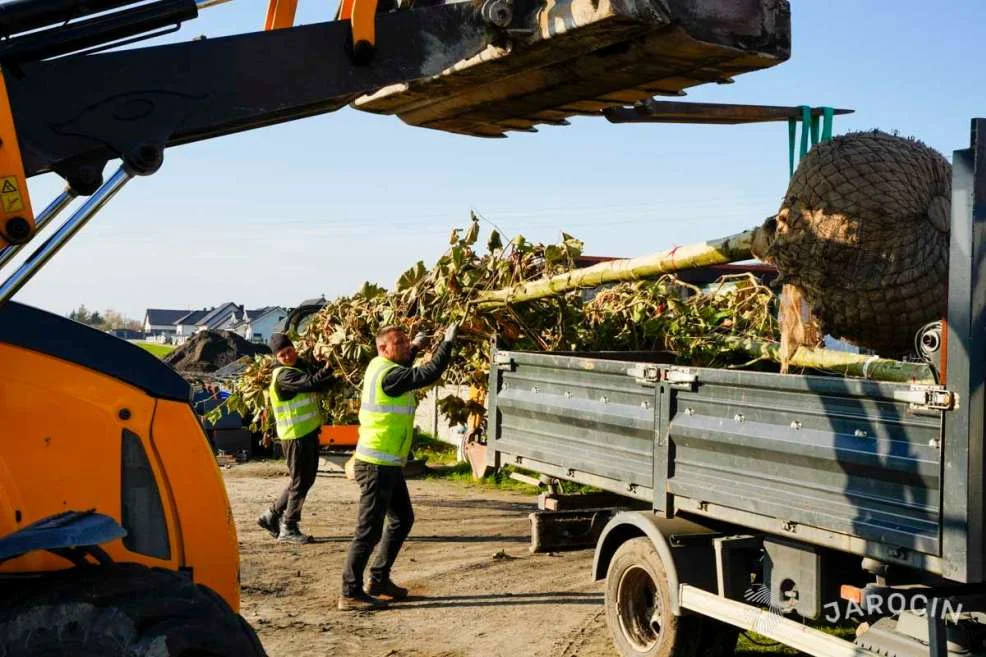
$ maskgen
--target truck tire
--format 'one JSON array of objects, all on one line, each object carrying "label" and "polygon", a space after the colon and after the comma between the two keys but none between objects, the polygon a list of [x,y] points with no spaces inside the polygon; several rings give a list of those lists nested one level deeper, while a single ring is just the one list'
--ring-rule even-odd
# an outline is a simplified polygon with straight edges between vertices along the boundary
[{"label": "truck tire", "polygon": [[622,657],[696,657],[699,647],[702,618],[695,616],[676,616],[672,613],[670,594],[664,566],[649,537],[639,537],[627,541],[617,549],[607,570],[605,600],[606,620],[615,646]]},{"label": "truck tire", "polygon": [[132,564],[114,564],[109,566],[79,568],[40,575],[3,579],[0,587],[0,654],[22,657],[265,657],[265,652],[252,628],[217,594],[179,573]]}]

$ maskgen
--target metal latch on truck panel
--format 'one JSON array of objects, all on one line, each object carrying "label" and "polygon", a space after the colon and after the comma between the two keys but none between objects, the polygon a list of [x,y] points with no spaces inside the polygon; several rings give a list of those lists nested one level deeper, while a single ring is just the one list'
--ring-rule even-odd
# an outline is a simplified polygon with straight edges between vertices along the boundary
[{"label": "metal latch on truck panel", "polygon": [[943,411],[952,410],[956,407],[957,397],[953,392],[949,391],[942,386],[914,384],[910,386],[909,390],[899,390],[894,392],[893,396],[895,400],[909,403],[910,410],[917,411]]},{"label": "metal latch on truck panel", "polygon": [[494,356],[494,365],[498,370],[513,371],[515,363],[508,352],[497,352]]},{"label": "metal latch on truck panel", "polygon": [[633,377],[637,383],[653,386],[660,380],[660,368],[655,365],[639,364],[627,370],[627,375]]},{"label": "metal latch on truck panel", "polygon": [[698,382],[698,374],[687,368],[671,367],[666,370],[665,377],[665,381],[669,383],[672,387],[693,390]]}]

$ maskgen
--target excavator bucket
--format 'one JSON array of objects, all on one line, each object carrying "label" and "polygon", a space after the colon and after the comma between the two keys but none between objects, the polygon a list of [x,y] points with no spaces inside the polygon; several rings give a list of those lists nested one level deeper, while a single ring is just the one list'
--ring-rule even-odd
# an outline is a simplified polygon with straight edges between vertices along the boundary
[{"label": "excavator bucket", "polygon": [[736,75],[770,67],[788,59],[790,50],[790,12],[785,0],[741,0],[730,2],[711,0],[541,0],[523,8],[520,0],[487,0],[473,6],[489,21],[503,25],[501,40],[429,78],[388,86],[358,98],[352,106],[363,111],[396,115],[409,124],[473,136],[502,137],[507,130],[532,131],[537,124],[565,125],[571,115],[601,115],[604,110],[626,106],[656,96],[682,96],[689,87],[705,83],[730,84]]}]

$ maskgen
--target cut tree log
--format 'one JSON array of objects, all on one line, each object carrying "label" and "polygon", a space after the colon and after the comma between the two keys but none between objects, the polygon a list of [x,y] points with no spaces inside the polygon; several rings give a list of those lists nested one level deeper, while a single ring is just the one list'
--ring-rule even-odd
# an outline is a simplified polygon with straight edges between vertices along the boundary
[{"label": "cut tree log", "polygon": [[[850,376],[888,382],[927,384],[937,383],[929,364],[898,361],[869,355],[844,352],[829,349],[800,346],[787,361],[790,366],[822,370]],[[766,342],[750,339],[736,338],[734,346],[756,358],[761,358],[781,363],[781,346],[777,343]]]},{"label": "cut tree log", "polygon": [[594,287],[607,283],[640,280],[688,269],[753,259],[752,246],[757,230],[753,229],[720,239],[702,243],[676,247],[657,253],[634,258],[611,261],[572,271],[542,280],[531,281],[512,287],[488,292],[480,295],[476,301],[478,308],[488,308],[553,296],[577,289]]}]

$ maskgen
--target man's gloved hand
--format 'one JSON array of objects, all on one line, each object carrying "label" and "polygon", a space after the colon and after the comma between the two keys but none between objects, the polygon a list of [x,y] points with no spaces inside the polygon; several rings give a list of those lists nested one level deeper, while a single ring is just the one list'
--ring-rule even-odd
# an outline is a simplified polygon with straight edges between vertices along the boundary
[{"label": "man's gloved hand", "polygon": [[454,342],[457,336],[459,325],[458,323],[452,323],[446,328],[444,338],[444,342]]},{"label": "man's gloved hand", "polygon": [[428,334],[422,331],[419,331],[410,342],[410,346],[418,350],[422,349],[428,344],[429,338]]}]

